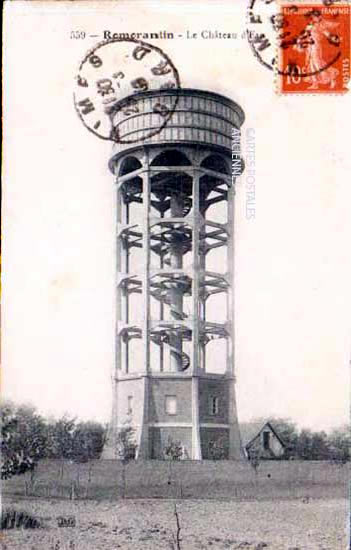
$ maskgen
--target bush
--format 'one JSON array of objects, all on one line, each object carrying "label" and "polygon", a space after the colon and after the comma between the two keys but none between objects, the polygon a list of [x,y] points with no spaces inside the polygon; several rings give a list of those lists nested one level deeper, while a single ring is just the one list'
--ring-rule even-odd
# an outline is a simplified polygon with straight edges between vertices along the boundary
[{"label": "bush", "polygon": [[224,438],[220,438],[217,440],[212,442],[209,447],[209,458],[213,460],[223,460],[228,458],[229,450],[228,441]]},{"label": "bush", "polygon": [[166,445],[164,449],[164,454],[165,458],[173,460],[179,460],[182,458],[183,454],[183,449],[182,445],[180,441],[173,441],[171,437],[168,437],[168,440]]},{"label": "bush", "polygon": [[40,528],[41,524],[38,518],[28,512],[24,511],[17,510],[13,508],[6,508],[1,511],[1,530],[18,528],[31,529]]},{"label": "bush", "polygon": [[9,479],[14,475],[23,474],[28,471],[33,472],[39,460],[44,457],[46,442],[45,425],[44,421],[36,412],[34,408],[28,405],[17,406],[9,402],[1,405],[1,479]]}]

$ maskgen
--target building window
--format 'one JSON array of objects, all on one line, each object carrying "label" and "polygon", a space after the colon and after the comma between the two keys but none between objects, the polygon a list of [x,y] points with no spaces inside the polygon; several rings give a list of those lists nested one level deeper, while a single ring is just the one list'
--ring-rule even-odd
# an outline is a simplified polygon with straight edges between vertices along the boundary
[{"label": "building window", "polygon": [[263,434],[263,446],[264,450],[268,450],[270,447],[269,442],[270,444],[270,432],[268,431],[264,431]]},{"label": "building window", "polygon": [[176,396],[172,395],[167,395],[165,398],[165,410],[168,415],[176,415],[177,413],[177,400]]},{"label": "building window", "polygon": [[209,411],[211,415],[217,415],[219,412],[219,399],[220,398],[211,396],[209,402]]},{"label": "building window", "polygon": [[133,410],[133,396],[128,396],[127,401],[127,412],[128,414],[132,414]]}]

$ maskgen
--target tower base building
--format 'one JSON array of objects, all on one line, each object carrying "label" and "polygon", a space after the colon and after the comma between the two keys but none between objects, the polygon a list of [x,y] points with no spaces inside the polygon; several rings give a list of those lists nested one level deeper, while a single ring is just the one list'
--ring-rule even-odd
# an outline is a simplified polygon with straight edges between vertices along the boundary
[{"label": "tower base building", "polygon": [[[134,427],[137,448],[136,459],[164,458],[166,447],[175,442],[182,447],[182,458],[197,460],[215,458],[239,459],[243,457],[239,433],[235,393],[233,280],[234,262],[234,178],[232,171],[233,136],[240,136],[239,131],[244,119],[243,111],[236,103],[218,94],[192,89],[168,89],[137,94],[137,109],[119,109],[113,116],[113,123],[121,142],[115,145],[109,165],[115,177],[117,201],[116,248],[117,279],[116,284],[116,367],[113,376],[113,406],[108,438],[103,454],[104,458],[116,458],[116,438],[119,430],[129,425]],[[170,114],[164,124],[164,112]]]}]

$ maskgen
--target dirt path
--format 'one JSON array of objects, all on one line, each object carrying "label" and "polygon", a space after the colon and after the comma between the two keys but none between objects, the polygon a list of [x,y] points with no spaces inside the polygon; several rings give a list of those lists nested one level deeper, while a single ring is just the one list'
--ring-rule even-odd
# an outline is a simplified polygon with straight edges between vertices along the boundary
[{"label": "dirt path", "polygon": [[[185,500],[176,502],[181,526],[181,550],[219,549],[240,550],[344,550],[346,546],[346,532],[347,500],[325,500],[248,502],[203,500]],[[31,511],[43,519],[45,529],[35,530],[16,530],[3,532],[0,546],[2,550],[114,550],[120,548],[124,550],[164,550],[173,548],[172,541],[177,528],[174,513],[174,500],[128,500],[115,503],[91,501],[62,502],[51,500],[36,500],[16,502],[12,500],[6,504]],[[75,516],[76,527],[58,527],[59,516]]]}]

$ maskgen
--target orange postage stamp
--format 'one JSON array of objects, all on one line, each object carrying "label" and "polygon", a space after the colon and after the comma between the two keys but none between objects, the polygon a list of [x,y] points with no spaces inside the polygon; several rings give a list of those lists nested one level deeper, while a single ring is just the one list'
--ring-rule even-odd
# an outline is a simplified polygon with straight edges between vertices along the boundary
[{"label": "orange postage stamp", "polygon": [[279,28],[278,57],[279,61],[278,78],[279,92],[285,94],[317,93],[326,94],[342,94],[347,92],[350,78],[350,5],[338,3],[332,0],[314,4],[282,4],[279,19]]}]

